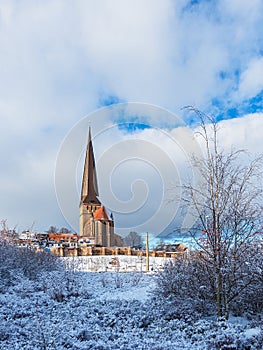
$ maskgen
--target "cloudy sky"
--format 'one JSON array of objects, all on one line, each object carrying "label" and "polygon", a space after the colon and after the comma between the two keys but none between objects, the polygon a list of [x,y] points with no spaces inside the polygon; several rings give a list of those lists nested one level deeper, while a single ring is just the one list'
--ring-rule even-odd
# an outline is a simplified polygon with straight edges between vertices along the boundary
[{"label": "cloudy sky", "polygon": [[121,233],[133,229],[158,233],[170,223],[172,212],[177,211],[177,204],[171,209],[164,205],[164,193],[173,181],[182,181],[185,155],[194,147],[190,135],[186,135],[182,125],[192,126],[192,117],[181,108],[191,104],[203,111],[217,116],[223,126],[222,142],[227,148],[233,145],[247,149],[252,153],[262,152],[263,112],[263,2],[259,0],[191,0],[121,0],[31,1],[1,0],[0,5],[0,120],[1,124],[0,219],[8,219],[8,225],[21,231],[33,225],[36,231],[45,231],[50,225],[70,227],[78,231],[78,210],[81,172],[83,165],[83,149],[87,140],[87,129],[91,124],[97,162],[101,201],[115,214],[117,232]]}]

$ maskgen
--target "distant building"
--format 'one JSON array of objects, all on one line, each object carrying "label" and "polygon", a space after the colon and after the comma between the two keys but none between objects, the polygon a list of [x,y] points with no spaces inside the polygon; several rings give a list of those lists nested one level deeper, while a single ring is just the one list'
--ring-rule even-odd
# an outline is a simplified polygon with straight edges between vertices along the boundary
[{"label": "distant building", "polygon": [[99,195],[97,181],[96,168],[90,129],[89,128],[88,142],[86,152],[83,176],[82,185],[80,205],[80,236],[87,240],[94,241],[97,246],[108,247],[115,246],[116,240],[114,233],[114,223],[113,216],[109,217],[104,206],[103,206],[98,198]]}]

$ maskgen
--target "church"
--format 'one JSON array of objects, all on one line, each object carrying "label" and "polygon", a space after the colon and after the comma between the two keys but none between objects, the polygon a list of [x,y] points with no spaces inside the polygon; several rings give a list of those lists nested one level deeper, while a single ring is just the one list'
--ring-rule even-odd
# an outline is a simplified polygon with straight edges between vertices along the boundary
[{"label": "church", "polygon": [[116,245],[116,238],[114,232],[114,221],[112,215],[109,217],[105,208],[97,197],[99,196],[97,180],[96,167],[90,128],[89,127],[88,142],[86,150],[82,184],[80,204],[80,237],[96,246],[109,247]]}]

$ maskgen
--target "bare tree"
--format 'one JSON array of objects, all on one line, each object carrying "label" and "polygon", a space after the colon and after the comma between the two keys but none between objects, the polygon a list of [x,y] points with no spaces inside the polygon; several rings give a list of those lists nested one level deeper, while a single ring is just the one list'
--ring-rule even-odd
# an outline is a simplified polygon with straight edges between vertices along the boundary
[{"label": "bare tree", "polygon": [[126,246],[130,246],[132,247],[139,246],[142,242],[141,236],[136,232],[132,232],[134,231],[131,232],[123,239],[125,247]]},{"label": "bare tree", "polygon": [[18,236],[17,231],[16,233],[16,228],[12,229],[9,228],[7,224],[7,220],[5,219],[0,221],[0,238],[10,242],[17,238]]},{"label": "bare tree", "polygon": [[262,233],[262,189],[260,185],[260,179],[262,168],[262,155],[250,161],[248,154],[243,150],[231,150],[227,152],[221,149],[218,140],[219,125],[214,119],[193,108],[189,108],[200,118],[200,125],[198,133],[204,143],[205,155],[201,160],[193,156],[192,164],[199,171],[200,176],[198,185],[184,184],[184,202],[196,218],[196,226],[189,229],[190,233],[203,252],[201,257],[212,272],[214,277],[214,292],[216,300],[218,317],[228,317],[230,303],[253,282],[253,273],[249,277],[248,265],[254,263],[250,260],[249,252],[256,243],[256,239],[259,233]]},{"label": "bare tree", "polygon": [[68,228],[62,227],[59,231],[59,233],[67,233],[65,234],[70,233],[72,232],[68,229]]},{"label": "bare tree", "polygon": [[55,226],[50,226],[48,230],[45,232],[50,233],[54,234],[52,233],[58,233],[59,231],[59,229]]}]

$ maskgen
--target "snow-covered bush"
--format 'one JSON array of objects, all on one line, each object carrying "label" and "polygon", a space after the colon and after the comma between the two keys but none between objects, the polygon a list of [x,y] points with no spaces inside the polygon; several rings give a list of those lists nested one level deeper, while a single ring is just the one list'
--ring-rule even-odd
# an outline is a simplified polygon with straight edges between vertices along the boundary
[{"label": "snow-covered bush", "polygon": [[61,263],[58,258],[50,254],[43,252],[30,248],[24,248],[2,242],[0,245],[0,260],[1,272],[0,277],[1,281],[5,280],[5,283],[9,283],[8,280],[8,275],[10,280],[12,280],[12,275],[18,273],[22,273],[26,277],[33,280],[36,280],[41,272],[46,271],[51,271],[56,270],[60,267]]},{"label": "snow-covered bush", "polygon": [[[109,273],[107,287],[102,286],[100,273],[81,273],[74,271],[70,278],[74,278],[79,295],[64,297],[63,302],[52,297],[51,292],[55,282],[59,285],[64,276],[58,271],[52,271],[41,276],[47,281],[45,290],[36,288],[40,282],[23,277],[16,280],[16,284],[8,287],[8,292],[0,295],[0,350],[19,349],[34,350],[38,349],[61,350],[70,349],[74,350],[101,349],[105,350],[118,349],[128,350],[139,349],[149,350],[184,349],[202,349],[206,350],[225,349],[244,349],[257,350],[262,348],[262,335],[259,325],[255,323],[252,328],[245,324],[232,324],[228,322],[216,322],[210,318],[202,319],[201,312],[196,311],[188,299],[180,300],[173,296],[162,298],[156,296],[147,298],[142,301],[138,300],[142,289],[146,286],[153,288],[154,275],[142,274],[139,285],[132,286],[132,274],[122,274],[122,288],[116,288],[114,281],[114,273]],[[62,286],[60,291],[64,293]]]},{"label": "snow-covered bush", "polygon": [[[117,272],[87,273],[78,271],[78,260],[58,259],[48,255],[44,255],[10,246],[6,246],[0,253],[0,290],[0,350],[19,349],[79,350],[94,349],[145,349],[157,350],[174,349],[202,349],[206,350],[227,349],[241,349],[257,350],[263,347],[262,322],[255,318],[245,323],[233,323],[224,321],[216,322],[210,307],[215,298],[211,292],[213,284],[213,278],[201,263],[196,258],[191,261],[182,258],[170,264],[158,275],[138,273],[123,273]],[[247,289],[247,300],[256,292],[254,283]],[[258,272],[257,283],[261,283],[258,265],[253,265]],[[32,272],[29,268],[30,260],[34,266]],[[259,294],[256,302],[260,300]],[[23,259],[29,260],[23,263]],[[250,265],[247,271],[251,271]]]},{"label": "snow-covered bush", "polygon": [[86,293],[82,283],[81,276],[83,276],[83,273],[75,272],[71,270],[67,269],[61,269],[56,273],[52,272],[52,273],[43,274],[43,279],[45,282],[45,291],[49,294],[51,298],[59,302],[63,302],[69,298],[73,297],[75,298],[81,296],[84,298],[91,297],[91,293]]},{"label": "snow-covered bush", "polygon": [[234,326],[226,322],[215,322],[210,324],[209,338],[207,340],[207,345],[208,349],[223,350],[231,349],[236,350],[246,350],[248,349],[253,350],[262,349],[263,343],[262,332],[255,332],[255,334],[250,335],[249,332],[242,332],[242,326]]},{"label": "snow-covered bush", "polygon": [[[172,295],[178,300],[187,300],[194,308],[201,307],[205,314],[211,311],[211,305],[216,313],[217,309],[216,284],[216,274],[214,273],[213,264],[206,259],[205,253],[193,253],[193,254],[179,257],[167,263],[162,271],[159,272],[156,279],[157,285],[155,293],[164,299]],[[235,259],[231,256],[226,256],[227,262],[221,270],[221,275],[223,279],[223,288],[222,295],[224,295],[223,302],[226,318],[231,311],[237,316],[248,314],[262,313],[263,309],[263,251],[262,246],[252,246],[244,245],[244,253],[237,255]],[[240,265],[236,269],[231,265]],[[234,271],[231,275],[227,269]]]},{"label": "snow-covered bush", "polygon": [[157,274],[156,282],[157,286],[154,292],[157,296],[165,299],[172,298],[176,304],[179,304],[181,308],[189,307],[199,314],[203,314],[210,313],[210,305],[215,301],[214,286],[214,280],[213,276],[205,264],[197,257],[181,256],[167,263],[162,271]]},{"label": "snow-covered bush", "polygon": [[180,256],[167,262],[163,270],[158,273],[157,284],[157,288],[158,292],[165,296],[173,294],[179,297],[186,297],[201,300],[213,300],[215,296],[214,293],[214,277],[209,268],[199,257],[195,255],[191,256]]}]

